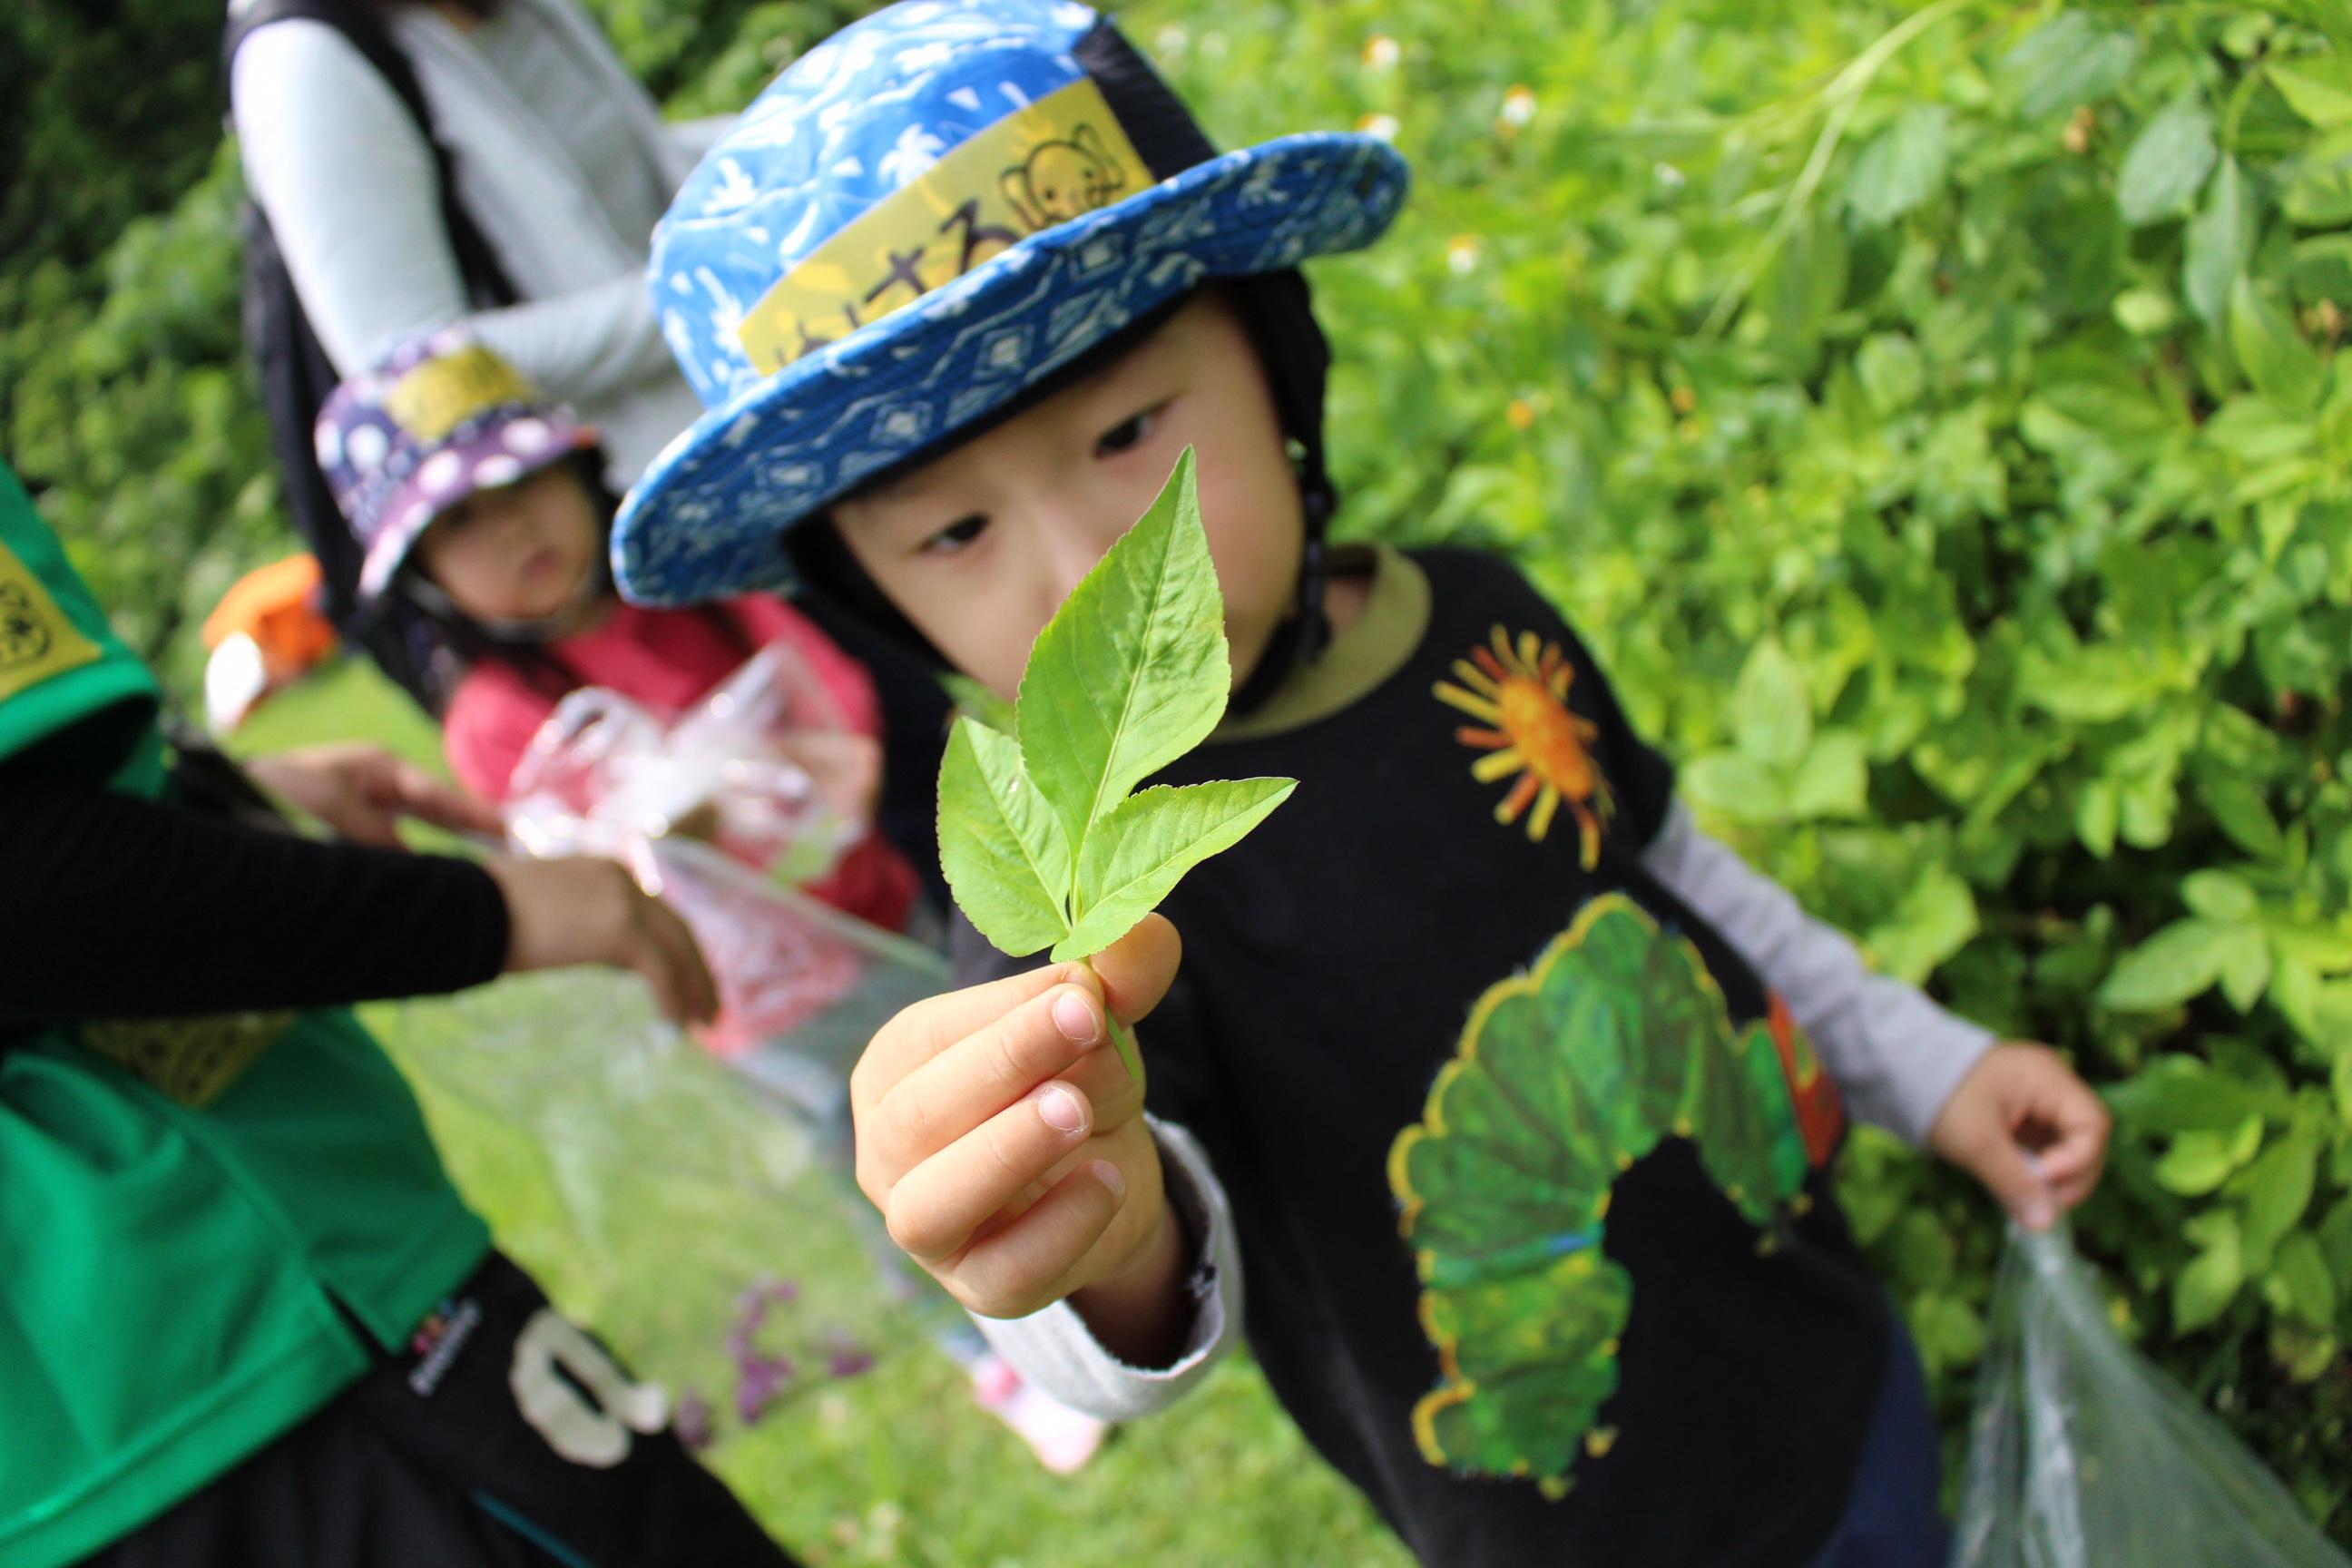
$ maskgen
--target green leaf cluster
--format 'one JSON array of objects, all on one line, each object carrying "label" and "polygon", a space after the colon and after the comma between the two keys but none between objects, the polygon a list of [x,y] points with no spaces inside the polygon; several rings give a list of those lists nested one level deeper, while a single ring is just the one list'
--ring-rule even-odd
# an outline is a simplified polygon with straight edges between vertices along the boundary
[{"label": "green leaf cluster", "polygon": [[[2352,1542],[2343,1449],[2352,1391],[2352,12],[2297,3],[2200,5],[1693,0],[1483,8],[1474,40],[1440,0],[1345,0],[1302,10],[1266,2],[1219,16],[1162,4],[1139,26],[1226,142],[1385,115],[1419,178],[1390,241],[1316,272],[1317,304],[1339,347],[1332,397],[1343,531],[1507,551],[1574,618],[1703,818],[1895,972],[2008,1035],[2053,1042],[2111,1094],[2118,1126],[2110,1175],[2080,1230],[2115,1289],[2117,1319]],[[1980,1336],[1997,1220],[1965,1182],[1864,1140],[1844,1186],[1859,1228],[1896,1286],[1956,1420]],[[1286,90],[1249,99],[1230,83],[1278,78]]]},{"label": "green leaf cluster", "polygon": [[[1898,972],[2007,1032],[2050,1039],[2111,1090],[2119,1135],[2108,1184],[2084,1223],[2124,1327],[2231,1423],[2352,1543],[2342,1451],[2352,1413],[2352,19],[2335,3],[2001,5],[1950,0],[1494,0],[1468,26],[1458,0],[1139,0],[1121,19],[1229,146],[1311,126],[1387,125],[1418,173],[1407,214],[1380,247],[1317,268],[1317,306],[1338,348],[1330,409],[1344,533],[1507,550],[1574,616],[1706,820]],[[0,438],[140,645],[192,689],[194,620],[240,567],[289,547],[235,330],[234,158],[215,155],[217,0],[21,0],[0,21]],[[1845,1200],[1928,1353],[1948,1415],[1965,1400],[1996,1236],[1983,1205],[1957,1182],[1867,1139],[1855,1149]],[[725,110],[860,4],[593,0],[629,58],[694,113]]]},{"label": "green leaf cluster", "polygon": [[955,720],[940,773],[939,839],[942,869],[958,905],[987,941],[1016,957],[1050,947],[1055,961],[1088,957],[1118,939],[1160,902],[1194,864],[1235,844],[1291,795],[1296,780],[1263,778],[1136,789],[1206,739],[1225,713],[1232,678],[1220,592],[1199,510],[1194,456],[1188,447],[1155,503],[1081,581],[1034,641],[1021,682],[1010,735],[968,712]]}]

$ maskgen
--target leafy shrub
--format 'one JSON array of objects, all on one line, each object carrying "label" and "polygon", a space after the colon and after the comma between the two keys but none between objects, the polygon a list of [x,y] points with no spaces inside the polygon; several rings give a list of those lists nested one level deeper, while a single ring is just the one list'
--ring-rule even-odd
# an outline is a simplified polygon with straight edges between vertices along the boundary
[{"label": "leafy shrub", "polygon": [[[2352,791],[2344,689],[2352,641],[2352,372],[2336,351],[2352,302],[2352,21],[2334,4],[1996,5],[1980,0],[1487,0],[1468,26],[1459,0],[1146,0],[1126,18],[1229,143],[1315,125],[1388,125],[1419,170],[1415,200],[1389,242],[1317,275],[1340,356],[1333,405],[1348,531],[1481,542],[1514,552],[1594,637],[1641,720],[1685,761],[1684,789],[1707,819],[1897,972],[2003,1031],[2057,1043],[2109,1090],[2119,1125],[2109,1182],[2082,1222],[2126,1330],[2231,1420],[2349,1542],[2343,1452],[2352,1378]],[[16,95],[0,142],[56,182],[131,166],[143,172],[11,265],[0,322],[0,387],[10,449],[147,647],[189,669],[184,626],[232,565],[274,548],[274,492],[234,346],[233,161],[189,159],[215,112]],[[1996,1222],[1980,1196],[1878,1140],[1854,1148],[1847,1200],[1957,1413],[1977,1347]],[[852,5],[602,0],[622,50],[687,112],[729,108]],[[217,24],[217,0],[137,0],[154,37]],[[104,259],[90,240],[193,181],[174,209],[126,228]],[[50,37],[71,9],[51,0],[24,14]],[[0,216],[13,240],[28,208],[17,180]]]},{"label": "leafy shrub", "polygon": [[[1694,805],[1823,914],[1863,934],[1877,961],[2005,1032],[2063,1046],[2110,1092],[2119,1126],[2109,1180],[2082,1226],[2117,1293],[2117,1320],[2231,1420],[2347,1539],[2343,1438],[2352,1392],[2341,1346],[2352,1313],[2352,802],[2343,691],[2352,639],[2352,363],[2335,353],[2352,298],[2352,34],[2329,8],[1825,5],[1817,0],[1487,6],[1467,47],[1457,5],[1392,1],[1167,22],[1158,39],[1229,142],[1311,123],[1391,122],[1420,173],[1413,206],[1391,245],[1321,277],[1344,367],[1334,395],[1349,527],[1408,539],[1469,538],[1514,552],[1597,639],[1642,720],[1678,754]],[[1964,1183],[1868,1141],[1853,1156],[1849,1207],[1902,1300],[1955,1415],[1977,1350],[1995,1217]],[[1288,70],[1279,100],[1231,89]],[[1400,432],[1428,461],[1391,460]]]}]

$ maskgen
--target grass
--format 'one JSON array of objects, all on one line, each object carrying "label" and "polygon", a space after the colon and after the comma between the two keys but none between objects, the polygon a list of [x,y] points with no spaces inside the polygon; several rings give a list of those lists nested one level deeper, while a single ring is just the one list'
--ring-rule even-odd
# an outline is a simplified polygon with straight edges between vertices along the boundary
[{"label": "grass", "polygon": [[[642,1374],[703,1394],[721,1413],[711,1463],[781,1540],[811,1564],[901,1563],[945,1568],[1125,1568],[1139,1563],[1391,1568],[1410,1560],[1360,1500],[1316,1459],[1245,1360],[1228,1363],[1177,1410],[1121,1430],[1081,1474],[1055,1479],[968,1396],[961,1371],[927,1339],[922,1310],[886,1287],[854,1221],[856,1198],[817,1160],[804,1134],[742,1093],[723,1069],[657,1035],[625,979],[541,976],[504,982],[465,998],[373,1007],[367,1016],[413,1079],[455,1180],[501,1241],[566,1310],[601,1331]],[[419,760],[437,761],[433,728],[369,668],[348,662],[271,702],[237,738],[240,752],[350,738],[375,739]],[[749,1429],[732,1417],[727,1337],[738,1293],[762,1278],[793,1280],[801,1299],[772,1312],[760,1348],[792,1356],[801,1370],[782,1400]],[[842,1340],[876,1353],[870,1372],[836,1379],[824,1363]]]}]

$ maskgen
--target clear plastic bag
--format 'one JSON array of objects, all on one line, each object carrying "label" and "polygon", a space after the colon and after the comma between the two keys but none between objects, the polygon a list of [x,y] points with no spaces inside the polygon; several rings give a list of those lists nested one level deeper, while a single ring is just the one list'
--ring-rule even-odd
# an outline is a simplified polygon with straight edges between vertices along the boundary
[{"label": "clear plastic bag", "polygon": [[2040,1237],[2013,1232],[1996,1287],[1956,1538],[1953,1568],[2352,1568],[2352,1560],[2329,1542],[2283,1486],[2218,1421],[2130,1348],[2114,1331],[2089,1272],[2061,1229]]},{"label": "clear plastic bag", "polygon": [[501,1244],[618,1352],[635,1375],[669,1389],[686,1438],[750,1426],[828,1388],[845,1388],[910,1333],[906,1304],[888,1280],[866,1266],[857,1195],[836,1174],[835,1129],[794,1112],[692,1044],[657,1015],[646,987],[632,973],[575,970],[509,978],[451,998],[408,1002],[380,1010],[373,1020],[404,1072],[418,1085],[468,1197],[490,1218]]},{"label": "clear plastic bag", "polygon": [[613,842],[683,834],[704,839],[730,857],[790,886],[815,880],[868,829],[882,768],[879,742],[851,730],[816,674],[784,644],[767,646],[685,713],[668,718],[605,688],[585,688],[568,694],[541,728],[514,773],[508,812],[509,833],[535,855],[607,851]]},{"label": "clear plastic bag", "polygon": [[544,723],[517,770],[506,819],[512,842],[534,857],[590,853],[624,861],[646,889],[666,900],[695,933],[719,988],[719,1017],[695,1032],[698,1041],[814,1116],[836,1115],[845,1099],[847,1072],[866,1041],[897,1010],[945,987],[946,967],[939,953],[794,889],[824,875],[841,852],[870,831],[870,805],[879,784],[880,743],[846,727],[817,675],[786,646],[771,644],[687,712],[668,720],[614,692],[593,687],[570,693]]}]

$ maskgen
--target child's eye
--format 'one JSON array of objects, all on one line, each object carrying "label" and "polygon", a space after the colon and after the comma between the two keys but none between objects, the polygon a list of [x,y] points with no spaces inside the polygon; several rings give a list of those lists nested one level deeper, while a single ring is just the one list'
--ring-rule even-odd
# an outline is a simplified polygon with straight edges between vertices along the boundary
[{"label": "child's eye", "polygon": [[1096,448],[1097,457],[1107,457],[1126,451],[1140,444],[1157,425],[1161,409],[1156,406],[1138,414],[1114,426],[1098,438]]},{"label": "child's eye", "polygon": [[976,514],[959,521],[926,539],[919,548],[919,553],[951,554],[961,551],[979,538],[988,525],[987,519]]}]

